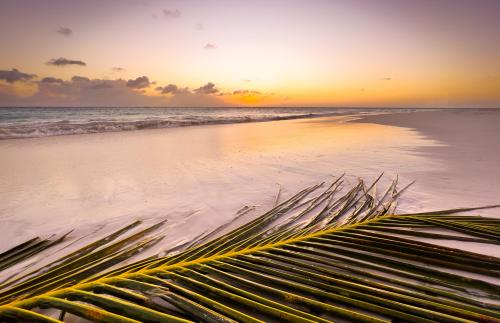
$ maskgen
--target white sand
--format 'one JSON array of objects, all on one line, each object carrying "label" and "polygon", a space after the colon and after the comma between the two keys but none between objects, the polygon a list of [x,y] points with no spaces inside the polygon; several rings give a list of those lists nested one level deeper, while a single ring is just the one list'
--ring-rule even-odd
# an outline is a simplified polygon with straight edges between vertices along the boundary
[{"label": "white sand", "polygon": [[499,186],[500,146],[499,111],[484,112],[424,112],[366,117],[362,120],[346,122],[349,118],[341,117],[227,125],[202,126],[194,127],[0,141],[0,202],[0,251],[42,233],[60,233],[76,227],[75,236],[105,224],[104,232],[138,219],[168,218],[167,237],[156,249],[162,250],[217,226],[231,218],[243,205],[256,205],[259,213],[273,204],[279,183],[284,189],[283,196],[288,196],[308,185],[322,181],[346,172],[353,184],[358,175],[368,180],[373,179],[382,171],[386,172],[388,180],[399,173],[403,185],[416,178],[417,184],[407,192],[400,205],[400,211],[420,211],[500,202]]},{"label": "white sand", "polygon": [[[450,208],[460,206],[467,206],[500,204],[500,110],[496,109],[467,110],[466,109],[448,111],[420,112],[409,114],[395,114],[364,117],[360,122],[374,123],[414,129],[427,138],[438,142],[440,145],[415,147],[413,151],[417,154],[436,163],[436,167],[431,169],[405,172],[405,175],[417,180],[414,190],[425,193],[425,208]],[[482,210],[475,213],[500,216],[500,209]]]}]

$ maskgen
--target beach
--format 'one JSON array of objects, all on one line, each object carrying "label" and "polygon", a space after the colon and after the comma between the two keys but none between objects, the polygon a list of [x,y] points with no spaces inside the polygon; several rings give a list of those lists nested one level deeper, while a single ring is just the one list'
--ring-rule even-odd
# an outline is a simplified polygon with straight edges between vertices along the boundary
[{"label": "beach", "polygon": [[[487,109],[471,110],[460,109],[456,110],[428,112],[421,112],[410,115],[402,114],[391,114],[365,117],[358,122],[373,123],[414,129],[428,139],[435,140],[439,144],[415,149],[421,157],[435,161],[437,167],[433,169],[407,173],[407,176],[417,179],[415,186],[418,191],[425,191],[427,196],[426,208],[451,208],[459,206],[463,206],[500,204],[500,127],[500,109]],[[498,215],[498,209],[475,211],[493,216]]]},{"label": "beach", "polygon": [[[359,176],[369,183],[384,171],[381,184],[387,184],[398,175],[400,188],[414,180],[415,184],[404,194],[398,206],[397,212],[405,213],[494,204],[500,203],[500,154],[499,130],[500,110],[449,110],[340,116],[251,123],[208,125],[174,128],[7,140],[0,141],[1,162],[0,181],[0,218],[2,229],[0,248],[5,249],[33,237],[64,233],[73,230],[72,236],[76,237],[95,232],[98,236],[138,219],[152,222],[167,218],[167,237],[149,252],[156,253],[187,241],[228,221],[244,206],[255,207],[242,221],[247,221],[273,207],[279,190],[281,200],[310,185],[331,180],[345,173],[347,182],[353,184]],[[474,213],[496,215],[496,210],[479,210]]]}]

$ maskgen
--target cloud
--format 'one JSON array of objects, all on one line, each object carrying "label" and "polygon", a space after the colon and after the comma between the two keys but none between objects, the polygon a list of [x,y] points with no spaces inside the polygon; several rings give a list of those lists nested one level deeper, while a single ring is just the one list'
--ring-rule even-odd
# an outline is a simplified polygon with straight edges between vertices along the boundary
[{"label": "cloud", "polygon": [[90,79],[88,77],[78,76],[73,76],[71,80],[73,82],[90,82]]},{"label": "cloud", "polygon": [[[174,84],[169,84],[163,87],[156,87],[155,90],[161,92],[161,94],[168,94],[167,101],[169,106],[184,107],[182,106],[193,107],[206,107],[227,106],[226,102],[221,101],[219,97],[222,93],[217,89],[213,83],[210,82],[205,85],[196,89],[192,90],[187,87],[180,87]],[[230,92],[225,94],[231,94]]]},{"label": "cloud", "polygon": [[235,90],[234,92],[233,90],[233,95],[261,95],[262,93],[258,91],[254,90]]},{"label": "cloud", "polygon": [[62,34],[60,35],[66,36],[66,37],[71,35],[73,33],[72,29],[71,29],[67,27],[60,27],[57,29],[57,33]]},{"label": "cloud", "polygon": [[195,29],[199,31],[203,30],[204,29],[204,25],[200,23],[198,23],[195,25]]},{"label": "cloud", "polygon": [[242,81],[247,82],[252,82],[252,80],[250,79],[245,79]]},{"label": "cloud", "polygon": [[114,67],[113,66],[112,71],[116,72],[120,72],[125,71],[125,68],[119,67]]},{"label": "cloud", "polygon": [[211,82],[207,83],[207,84],[196,89],[194,89],[194,92],[198,94],[214,94],[220,91],[216,88],[214,83]]},{"label": "cloud", "polygon": [[8,70],[0,70],[0,80],[3,80],[9,83],[13,83],[19,81],[28,81],[36,77],[36,74],[29,74],[21,72],[19,70],[12,68],[14,69]]},{"label": "cloud", "polygon": [[213,44],[209,43],[208,43],[204,46],[204,49],[211,50],[218,48]]},{"label": "cloud", "polygon": [[155,88],[156,90],[161,92],[163,94],[173,93],[178,90],[178,89],[177,85],[171,84],[166,85],[168,86],[163,87],[159,87]]},{"label": "cloud", "polygon": [[179,88],[177,85],[173,84],[168,84],[167,86],[161,87],[157,87],[155,90],[159,91],[162,94],[171,94],[175,95],[182,94],[191,93],[191,92],[188,87],[184,88]]},{"label": "cloud", "polygon": [[90,87],[89,85],[89,89],[96,90],[112,88],[113,86],[111,82],[102,81],[91,85]]},{"label": "cloud", "polygon": [[20,70],[14,69],[9,70],[0,70],[0,80],[3,80],[9,83],[13,83],[17,81],[28,81],[36,77],[36,74],[29,74],[18,71]]},{"label": "cloud", "polygon": [[45,77],[39,82],[46,83],[63,83],[63,80],[59,78],[51,77]]},{"label": "cloud", "polygon": [[390,81],[393,79],[390,77],[385,77],[380,80],[386,81]]},{"label": "cloud", "polygon": [[64,58],[60,57],[62,58],[52,59],[50,60],[45,64],[49,65],[58,66],[77,65],[82,66],[86,66],[86,63],[80,60],[72,60]]},{"label": "cloud", "polygon": [[164,16],[164,17],[171,18],[179,18],[181,16],[181,12],[177,9],[173,10],[165,9],[164,8],[162,12]]},{"label": "cloud", "polygon": [[136,89],[140,89],[148,87],[150,84],[149,78],[146,76],[142,76],[135,79],[131,79],[126,82],[126,86],[132,88]]}]

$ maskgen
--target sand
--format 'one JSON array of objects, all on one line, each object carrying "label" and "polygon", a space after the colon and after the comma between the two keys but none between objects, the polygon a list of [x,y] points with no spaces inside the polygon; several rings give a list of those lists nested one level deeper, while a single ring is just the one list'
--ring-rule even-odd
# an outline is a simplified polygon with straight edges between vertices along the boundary
[{"label": "sand", "polygon": [[[499,131],[500,111],[455,111],[388,114],[360,118],[334,117],[257,123],[202,126],[180,128],[0,141],[0,222],[1,228],[0,251],[37,235],[61,233],[75,228],[74,236],[98,230],[103,234],[136,219],[155,221],[166,218],[168,235],[152,252],[164,250],[216,227],[232,218],[239,209],[246,205],[256,206],[256,210],[247,217],[263,212],[273,205],[279,185],[283,188],[282,197],[289,196],[308,185],[331,179],[345,172],[349,181],[354,184],[358,175],[369,180],[386,171],[386,183],[398,174],[403,185],[416,178],[417,182],[404,196],[399,207],[400,212],[410,212],[495,203],[500,202],[498,178],[500,162]],[[492,211],[481,211],[480,214],[499,214]]]},{"label": "sand", "polygon": [[[461,109],[455,110],[428,112],[420,112],[409,114],[390,114],[365,117],[356,121],[409,128],[415,130],[426,138],[435,141],[439,145],[415,147],[414,151],[420,156],[433,161],[437,164],[435,169],[428,169],[424,171],[405,172],[405,175],[417,179],[415,190],[424,191],[427,199],[425,207],[449,208],[458,206],[500,204],[500,109]],[[483,210],[481,214],[500,215],[500,209],[493,209],[489,211]]]}]

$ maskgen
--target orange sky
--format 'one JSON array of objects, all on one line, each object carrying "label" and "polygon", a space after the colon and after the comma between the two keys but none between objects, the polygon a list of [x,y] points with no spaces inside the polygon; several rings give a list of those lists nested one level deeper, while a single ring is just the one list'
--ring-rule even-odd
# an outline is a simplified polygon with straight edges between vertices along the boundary
[{"label": "orange sky", "polygon": [[175,1],[135,0],[113,1],[12,0],[0,2],[0,106],[300,106],[500,107],[500,0],[407,0],[337,0]]}]

